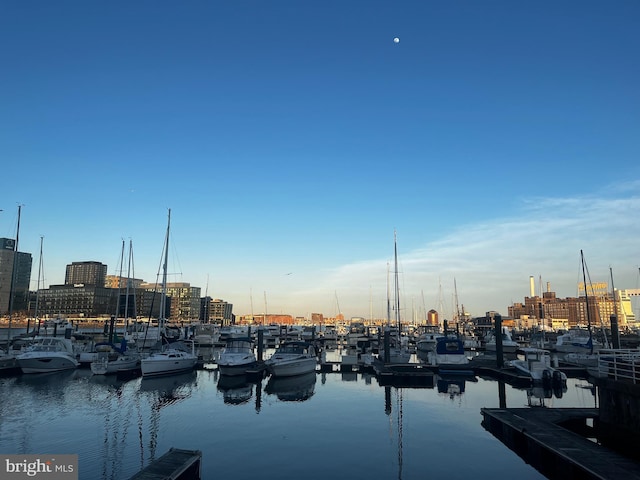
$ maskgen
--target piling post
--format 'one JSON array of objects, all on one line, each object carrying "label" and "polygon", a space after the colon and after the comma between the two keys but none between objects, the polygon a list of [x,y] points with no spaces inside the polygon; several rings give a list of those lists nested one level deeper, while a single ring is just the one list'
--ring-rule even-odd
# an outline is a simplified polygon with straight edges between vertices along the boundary
[{"label": "piling post", "polygon": [[264,332],[262,328],[259,328],[257,332],[257,358],[258,362],[262,362],[263,358],[263,347],[264,349],[263,340]]},{"label": "piling post", "polygon": [[501,314],[493,313],[495,328],[496,350],[496,354],[497,368],[503,368],[504,364],[503,354],[502,331]]},{"label": "piling post", "polygon": [[383,341],[384,349],[384,358],[383,360],[385,364],[391,363],[390,362],[390,332],[389,328],[385,328],[384,335],[384,343]]},{"label": "piling post", "polygon": [[613,348],[618,350],[620,347],[620,342],[618,322],[617,315],[613,314],[610,317],[611,332]]}]

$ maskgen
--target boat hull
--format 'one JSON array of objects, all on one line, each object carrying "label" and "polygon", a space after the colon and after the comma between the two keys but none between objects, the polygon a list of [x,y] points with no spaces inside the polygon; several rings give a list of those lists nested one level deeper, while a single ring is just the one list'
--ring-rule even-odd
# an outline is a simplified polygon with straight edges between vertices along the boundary
[{"label": "boat hull", "polygon": [[302,375],[311,372],[315,372],[317,363],[316,357],[314,357],[280,361],[269,364],[268,368],[272,375],[278,377]]},{"label": "boat hull", "polygon": [[42,373],[74,369],[78,367],[78,362],[73,358],[69,356],[38,356],[26,354],[17,359],[18,366],[21,368],[22,372],[27,374],[32,373]]},{"label": "boat hull", "polygon": [[173,353],[169,352],[164,352],[159,354],[154,354],[141,360],[140,367],[143,376],[159,376],[180,373],[190,371],[195,368],[198,358],[194,355],[186,355],[182,352]]},{"label": "boat hull", "polygon": [[257,365],[257,361],[251,361],[253,362],[242,364],[228,364],[218,363],[218,368],[221,375],[232,376],[238,376],[245,375],[247,372],[249,370]]},{"label": "boat hull", "polygon": [[98,375],[114,374],[120,372],[127,372],[136,370],[140,368],[140,360],[137,358],[119,358],[115,360],[100,359],[90,364],[91,372]]}]

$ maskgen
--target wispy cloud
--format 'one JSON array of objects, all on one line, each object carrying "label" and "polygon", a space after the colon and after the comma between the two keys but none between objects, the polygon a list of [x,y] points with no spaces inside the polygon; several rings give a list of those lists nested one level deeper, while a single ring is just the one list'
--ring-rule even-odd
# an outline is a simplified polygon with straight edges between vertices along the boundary
[{"label": "wispy cloud", "polygon": [[[536,277],[536,290],[540,279],[561,297],[576,295],[580,274],[580,250],[584,250],[592,281],[609,281],[609,266],[614,270],[616,288],[636,288],[638,281],[638,264],[640,260],[640,223],[636,220],[640,209],[639,182],[628,182],[624,190],[633,195],[623,196],[540,197],[523,199],[517,216],[494,219],[463,226],[413,251],[405,251],[399,246],[399,272],[402,301],[406,312],[413,305],[421,306],[424,295],[426,308],[443,309],[446,315],[452,312],[454,278],[457,284],[458,298],[473,315],[481,315],[488,310],[497,310],[506,314],[507,306],[529,295],[529,275]],[[344,265],[329,270],[312,282],[299,284],[289,297],[289,303],[305,302],[308,307],[326,305],[334,291],[340,303],[340,309],[349,316],[368,316],[372,305],[375,316],[381,315],[386,296],[388,257]]]}]

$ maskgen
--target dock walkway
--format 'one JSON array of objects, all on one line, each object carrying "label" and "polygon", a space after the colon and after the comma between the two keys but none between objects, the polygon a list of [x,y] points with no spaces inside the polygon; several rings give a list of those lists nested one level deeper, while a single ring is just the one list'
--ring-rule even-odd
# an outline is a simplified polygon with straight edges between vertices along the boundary
[{"label": "dock walkway", "polygon": [[[493,409],[482,408],[483,427],[548,478],[567,480],[574,479],[625,480],[640,479],[640,463],[589,440],[586,436],[596,436],[595,430],[587,425],[589,418],[597,425],[598,408],[574,408],[558,409],[536,408]],[[583,430],[585,436],[574,432],[561,425],[571,425],[576,430]]]},{"label": "dock walkway", "polygon": [[201,480],[200,469],[202,452],[198,450],[187,450],[172,448],[170,450],[157,459],[153,461],[145,468],[130,478],[129,480]]}]

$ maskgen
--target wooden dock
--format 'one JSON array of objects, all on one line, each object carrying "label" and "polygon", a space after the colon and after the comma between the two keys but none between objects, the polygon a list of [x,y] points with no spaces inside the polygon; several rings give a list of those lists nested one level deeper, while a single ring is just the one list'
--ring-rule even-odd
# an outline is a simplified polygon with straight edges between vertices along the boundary
[{"label": "wooden dock", "polygon": [[187,450],[171,448],[168,452],[152,462],[142,470],[128,480],[201,480],[200,471],[202,452],[198,450]]},{"label": "wooden dock", "polygon": [[494,409],[482,408],[483,427],[544,475],[551,480],[592,479],[605,480],[624,479],[628,480],[640,479],[640,463],[589,440],[596,437],[597,425],[599,413],[597,408],[575,408],[557,409],[535,408]]}]

